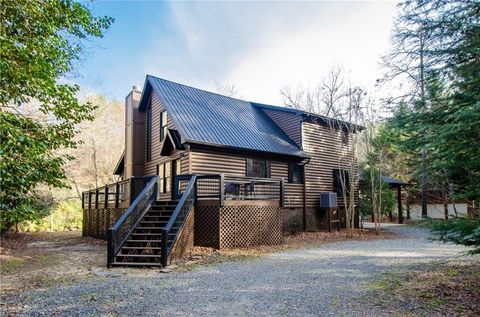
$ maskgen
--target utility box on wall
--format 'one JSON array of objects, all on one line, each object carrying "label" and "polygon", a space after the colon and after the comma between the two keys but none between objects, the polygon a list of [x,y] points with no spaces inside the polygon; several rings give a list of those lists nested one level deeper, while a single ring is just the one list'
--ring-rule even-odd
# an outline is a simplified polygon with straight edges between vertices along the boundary
[{"label": "utility box on wall", "polygon": [[320,208],[337,208],[337,194],[333,192],[328,192],[324,193],[320,193]]},{"label": "utility box on wall", "polygon": [[327,192],[323,193],[320,193],[319,210],[323,214],[323,218],[327,223],[328,229],[331,233],[332,229],[332,225],[336,226],[338,231],[340,230],[340,222],[339,215],[337,207],[337,194],[334,192]]}]

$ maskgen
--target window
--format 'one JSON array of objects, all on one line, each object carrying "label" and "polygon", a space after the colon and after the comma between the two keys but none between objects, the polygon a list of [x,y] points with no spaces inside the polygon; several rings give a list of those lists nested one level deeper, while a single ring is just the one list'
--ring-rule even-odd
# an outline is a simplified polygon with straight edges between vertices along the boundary
[{"label": "window", "polygon": [[335,169],[333,171],[333,182],[334,192],[336,192],[339,197],[342,197],[344,192],[343,188],[345,188],[345,192],[348,194],[350,180],[349,179],[349,174],[347,170],[343,170]]},{"label": "window", "polygon": [[288,181],[289,183],[293,183],[302,184],[303,182],[303,178],[304,166],[300,164],[296,163],[289,163],[288,168]]},{"label": "window", "polygon": [[269,178],[271,177],[271,170],[270,161],[261,159],[246,158],[246,176],[248,177]]},{"label": "window", "polygon": [[341,132],[341,136],[342,142],[344,145],[348,145],[349,141],[349,132],[342,129]]},{"label": "window", "polygon": [[160,113],[160,121],[159,119],[160,125],[160,141],[161,143],[164,139],[166,135],[168,126],[167,125],[167,113],[168,112],[164,111]]},{"label": "window", "polygon": [[151,156],[152,144],[151,140],[152,116],[152,110],[150,105],[148,105],[146,113],[147,118],[146,119],[146,160],[147,162],[151,161]]}]

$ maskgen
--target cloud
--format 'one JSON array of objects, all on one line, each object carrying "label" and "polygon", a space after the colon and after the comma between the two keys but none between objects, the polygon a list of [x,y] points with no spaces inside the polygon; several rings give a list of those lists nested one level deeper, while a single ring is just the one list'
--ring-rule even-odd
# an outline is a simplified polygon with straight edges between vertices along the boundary
[{"label": "cloud", "polygon": [[268,103],[280,103],[279,89],[286,85],[302,83],[307,85],[313,83],[334,64],[340,64],[350,71],[354,81],[366,86],[371,86],[380,75],[378,64],[379,55],[387,49],[390,29],[395,5],[391,3],[327,3],[323,2],[307,3],[237,3],[222,3],[174,4],[172,10],[176,18],[176,22],[185,40],[189,55],[184,58],[195,63],[189,66],[189,72],[199,72],[199,74],[185,74],[185,77],[197,77],[197,83],[208,89],[217,81],[236,84],[242,93],[250,99]]}]

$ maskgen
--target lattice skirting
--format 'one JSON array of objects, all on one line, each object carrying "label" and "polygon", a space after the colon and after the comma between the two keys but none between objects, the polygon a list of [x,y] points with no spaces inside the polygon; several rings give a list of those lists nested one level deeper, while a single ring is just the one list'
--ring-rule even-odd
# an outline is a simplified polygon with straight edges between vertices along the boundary
[{"label": "lattice skirting", "polygon": [[265,245],[278,244],[282,243],[282,212],[280,207],[276,206],[240,205],[222,207],[216,206],[197,206],[196,210],[195,225],[195,245],[217,248],[222,248],[245,247],[257,245]]},{"label": "lattice skirting", "polygon": [[194,235],[195,227],[194,229],[195,210],[191,210],[189,214],[181,231],[170,253],[169,258],[169,264],[173,260],[179,259],[189,255],[193,249],[194,243]]},{"label": "lattice skirting", "polygon": [[105,209],[93,209],[89,210],[85,209],[83,211],[83,216],[82,235],[94,238],[106,240],[106,231],[118,220],[125,210],[125,208],[107,208]]}]

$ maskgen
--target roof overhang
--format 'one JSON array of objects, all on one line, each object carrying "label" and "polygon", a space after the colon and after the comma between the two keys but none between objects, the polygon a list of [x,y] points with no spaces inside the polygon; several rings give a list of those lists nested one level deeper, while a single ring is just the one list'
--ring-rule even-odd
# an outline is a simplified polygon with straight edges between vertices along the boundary
[{"label": "roof overhang", "polygon": [[118,162],[117,163],[113,174],[116,175],[122,175],[124,170],[124,162],[125,152],[124,150]]},{"label": "roof overhang", "polygon": [[177,130],[171,129],[167,129],[167,132],[164,140],[161,145],[160,150],[160,155],[163,156],[170,156],[174,150],[184,150],[185,148],[181,142],[181,138]]},{"label": "roof overhang", "polygon": [[225,153],[231,153],[270,158],[274,157],[279,159],[291,161],[295,161],[300,162],[309,160],[311,158],[306,154],[302,150],[303,154],[295,155],[265,151],[261,151],[255,150],[217,144],[197,141],[195,140],[187,140],[187,142],[190,146],[191,149],[208,150],[214,150],[218,151],[220,150]]}]

